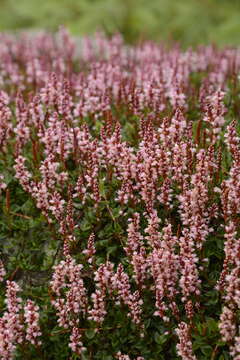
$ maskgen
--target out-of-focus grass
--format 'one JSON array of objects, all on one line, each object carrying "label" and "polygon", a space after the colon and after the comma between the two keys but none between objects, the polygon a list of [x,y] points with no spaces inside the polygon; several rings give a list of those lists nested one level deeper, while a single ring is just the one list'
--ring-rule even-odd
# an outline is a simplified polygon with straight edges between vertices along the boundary
[{"label": "out-of-focus grass", "polygon": [[66,25],[72,33],[81,35],[103,29],[109,34],[121,31],[127,41],[135,41],[142,38],[173,40],[180,40],[183,45],[193,45],[201,43],[214,42],[221,45],[228,44],[240,44],[240,0],[0,0],[0,11],[1,15],[0,30],[36,29],[56,30],[60,24]]}]

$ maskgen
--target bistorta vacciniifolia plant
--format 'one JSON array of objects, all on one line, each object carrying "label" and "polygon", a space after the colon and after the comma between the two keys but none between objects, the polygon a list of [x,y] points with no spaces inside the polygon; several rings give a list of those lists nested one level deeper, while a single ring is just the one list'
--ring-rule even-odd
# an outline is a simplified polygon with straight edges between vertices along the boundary
[{"label": "bistorta vacciniifolia plant", "polygon": [[240,180],[239,116],[240,112],[240,50],[236,48],[219,49],[211,45],[183,51],[177,45],[171,48],[147,42],[132,46],[125,45],[119,35],[107,40],[101,33],[92,38],[84,37],[77,46],[64,28],[55,35],[44,33],[32,37],[1,34],[0,59],[0,189],[1,193],[0,332],[0,355],[2,359],[47,360],[80,359],[85,360],[136,359],[140,360],[181,359],[185,360],[202,359],[240,359],[240,242],[239,238]]}]

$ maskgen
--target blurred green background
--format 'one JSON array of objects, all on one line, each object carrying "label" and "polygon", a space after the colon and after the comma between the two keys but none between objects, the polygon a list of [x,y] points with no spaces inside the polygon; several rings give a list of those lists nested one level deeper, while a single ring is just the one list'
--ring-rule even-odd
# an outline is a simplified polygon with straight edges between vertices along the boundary
[{"label": "blurred green background", "polygon": [[1,17],[0,30],[41,29],[56,30],[60,24],[64,25],[75,35],[89,34],[101,29],[110,34],[121,31],[127,41],[131,42],[144,38],[156,40],[162,39],[167,40],[179,40],[185,46],[202,43],[213,42],[220,45],[229,44],[240,44],[240,0],[0,0],[0,11]]}]

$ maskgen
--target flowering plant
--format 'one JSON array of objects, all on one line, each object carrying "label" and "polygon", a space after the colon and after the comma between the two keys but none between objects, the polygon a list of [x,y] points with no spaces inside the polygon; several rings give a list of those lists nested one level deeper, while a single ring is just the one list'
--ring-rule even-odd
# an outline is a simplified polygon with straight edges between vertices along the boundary
[{"label": "flowering plant", "polygon": [[0,358],[5,359],[144,359],[148,360],[165,359],[240,359],[239,311],[240,307],[240,244],[239,239],[240,157],[238,116],[240,107],[238,74],[240,70],[239,48],[218,49],[212,46],[182,51],[177,46],[170,49],[148,42],[130,47],[125,45],[119,35],[107,40],[101,33],[92,38],[83,38],[80,50],[64,28],[55,36],[44,33],[32,38],[24,35],[19,38],[2,33],[0,52],[0,148],[1,235],[0,290]]}]

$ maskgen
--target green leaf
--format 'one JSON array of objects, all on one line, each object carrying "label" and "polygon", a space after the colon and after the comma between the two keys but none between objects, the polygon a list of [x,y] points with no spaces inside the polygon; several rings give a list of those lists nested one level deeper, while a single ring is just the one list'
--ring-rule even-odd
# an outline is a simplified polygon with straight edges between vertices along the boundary
[{"label": "green leaf", "polygon": [[166,335],[160,335],[159,333],[155,333],[154,335],[154,339],[157,344],[162,345],[167,341],[167,339]]},{"label": "green leaf", "polygon": [[114,253],[118,250],[118,246],[114,245],[116,246],[112,246],[108,248],[107,253],[109,255],[113,254]]},{"label": "green leaf", "polygon": [[85,332],[86,337],[91,340],[92,339],[93,339],[96,333],[96,330],[94,329],[87,329]]},{"label": "green leaf", "polygon": [[209,345],[205,345],[201,347],[201,352],[206,356],[207,356],[208,359],[209,357],[212,353],[213,350],[211,346]]}]

